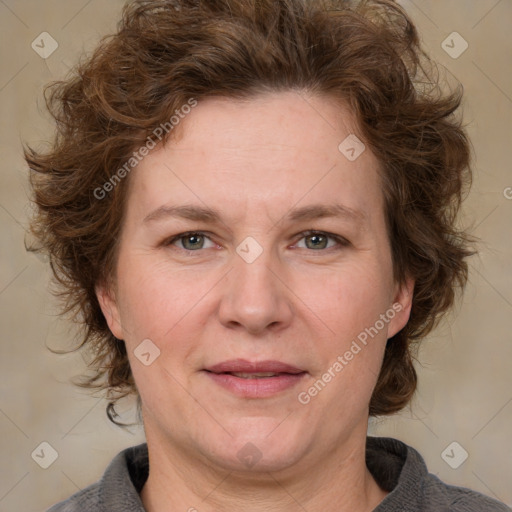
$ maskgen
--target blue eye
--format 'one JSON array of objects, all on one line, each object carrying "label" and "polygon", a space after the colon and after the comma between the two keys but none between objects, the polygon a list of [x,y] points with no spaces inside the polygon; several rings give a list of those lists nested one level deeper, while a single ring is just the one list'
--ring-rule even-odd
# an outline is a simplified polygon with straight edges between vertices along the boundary
[{"label": "blue eye", "polygon": [[182,249],[189,251],[196,251],[205,248],[204,245],[205,240],[210,240],[204,233],[200,232],[186,232],[178,235],[172,238],[168,243],[168,245],[175,245],[176,242],[182,242]]},{"label": "blue eye", "polygon": [[[294,246],[297,248],[304,248],[319,252],[326,249],[337,249],[348,246],[349,242],[342,237],[332,234],[320,231],[314,231],[310,230],[299,234],[299,241],[305,240],[305,246]],[[197,252],[202,249],[214,248],[216,244],[214,244],[206,233],[198,231],[179,233],[164,244],[167,246],[175,246],[179,249],[189,252]],[[208,240],[210,245],[204,245]],[[329,244],[329,241],[334,241],[334,243]]]},{"label": "blue eye", "polygon": [[[305,248],[314,250],[318,250],[329,249],[338,245],[347,246],[348,242],[342,238],[338,236],[323,232],[319,231],[309,231],[301,234],[302,236],[301,240],[306,239]],[[335,244],[329,245],[329,240],[334,240]],[[310,242],[308,245],[308,239]]]}]

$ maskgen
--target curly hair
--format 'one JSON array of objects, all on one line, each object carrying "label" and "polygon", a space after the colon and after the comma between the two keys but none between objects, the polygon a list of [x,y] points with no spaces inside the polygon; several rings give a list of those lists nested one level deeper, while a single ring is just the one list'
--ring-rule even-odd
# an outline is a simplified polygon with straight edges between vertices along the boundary
[{"label": "curly hair", "polygon": [[471,184],[470,143],[456,111],[462,103],[462,86],[444,91],[437,67],[422,49],[416,28],[403,9],[392,0],[136,0],[126,5],[116,34],[104,38],[93,53],[77,65],[69,78],[46,86],[46,104],[56,122],[56,133],[51,149],[45,152],[24,148],[36,210],[30,228],[39,243],[30,250],[47,251],[65,313],[70,313],[82,327],[79,347],[93,349],[92,376],[83,379],[82,386],[107,390],[109,418],[114,421],[116,400],[137,392],[123,341],[114,338],[102,313],[95,290],[97,284],[107,282],[114,276],[119,237],[129,176],[107,189],[114,173],[134,157],[134,152],[190,98],[201,99],[214,96],[239,99],[267,92],[295,90],[340,99],[352,109],[365,143],[380,162],[387,228],[391,246],[394,278],[402,284],[408,275],[416,281],[408,325],[387,341],[383,363],[370,403],[370,416],[385,415],[401,410],[411,399],[418,383],[414,364],[417,342],[427,335],[454,303],[456,290],[464,288],[468,276],[467,257],[473,254],[471,235],[456,226],[461,203]]}]

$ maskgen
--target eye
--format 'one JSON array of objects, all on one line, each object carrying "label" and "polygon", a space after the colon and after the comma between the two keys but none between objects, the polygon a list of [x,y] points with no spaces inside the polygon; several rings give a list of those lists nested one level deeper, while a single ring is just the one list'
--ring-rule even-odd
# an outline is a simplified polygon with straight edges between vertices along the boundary
[{"label": "eye", "polygon": [[[339,236],[332,234],[320,231],[309,231],[299,234],[303,237],[299,240],[305,240],[305,246],[297,246],[295,247],[315,250],[319,250],[336,248],[336,245],[341,246],[348,246],[349,242],[343,238]],[[335,242],[333,244],[329,245],[329,240],[333,240]]]},{"label": "eye", "polygon": [[[326,232],[310,230],[299,234],[300,241],[305,240],[305,245],[295,245],[296,248],[301,248],[310,249],[316,251],[328,249],[334,249],[344,247],[349,245],[348,241],[342,237]],[[216,246],[204,232],[199,232],[193,231],[178,234],[165,242],[165,246],[175,246],[179,249],[190,252],[196,252],[202,249],[212,248]],[[209,245],[204,244],[209,240]],[[334,243],[329,244],[329,240]]]},{"label": "eye", "polygon": [[[188,251],[195,251],[201,249],[210,248],[214,246],[213,242],[207,237],[205,233],[199,232],[189,232],[185,233],[182,233],[174,237],[166,242],[166,245],[176,245],[178,242],[182,246],[178,248]],[[205,246],[205,240],[210,240],[211,245],[206,247]]]}]

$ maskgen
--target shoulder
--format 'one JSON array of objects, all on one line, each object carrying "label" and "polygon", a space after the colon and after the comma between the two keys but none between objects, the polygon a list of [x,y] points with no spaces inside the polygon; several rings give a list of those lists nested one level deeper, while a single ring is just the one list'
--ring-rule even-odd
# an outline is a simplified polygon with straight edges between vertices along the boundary
[{"label": "shoulder", "polygon": [[423,478],[422,484],[424,497],[425,501],[435,504],[438,503],[443,506],[447,512],[512,512],[512,509],[503,503],[471,489],[447,484],[443,482],[435,475],[429,474]]},{"label": "shoulder", "polygon": [[149,468],[147,448],[146,443],[123,450],[114,457],[100,480],[50,508],[47,512],[127,512],[144,512],[139,493],[147,479]]},{"label": "shoulder", "polygon": [[93,512],[101,512],[100,503],[100,484],[98,482],[80,491],[69,498],[51,507],[47,512],[80,512],[84,511]]},{"label": "shoulder", "polygon": [[413,510],[420,512],[512,512],[512,509],[496,500],[470,489],[446,484],[436,476],[428,472],[424,459],[415,449],[396,439],[389,438],[367,437],[367,466],[380,486],[389,493],[374,512],[403,512]]}]

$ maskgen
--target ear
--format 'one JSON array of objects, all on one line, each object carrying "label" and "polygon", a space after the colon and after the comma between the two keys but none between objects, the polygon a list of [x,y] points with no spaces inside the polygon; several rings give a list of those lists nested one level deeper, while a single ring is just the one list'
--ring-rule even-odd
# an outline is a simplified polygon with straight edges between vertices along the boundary
[{"label": "ear", "polygon": [[115,294],[111,286],[107,286],[106,284],[98,284],[95,289],[97,298],[110,330],[115,337],[121,340],[124,339],[123,331],[120,318],[119,310],[115,296]]},{"label": "ear", "polygon": [[412,302],[415,282],[412,278],[407,277],[404,283],[400,285],[396,285],[392,307],[392,308],[396,313],[392,320],[389,322],[388,331],[388,339],[392,337],[405,327],[409,319],[412,306]]}]

